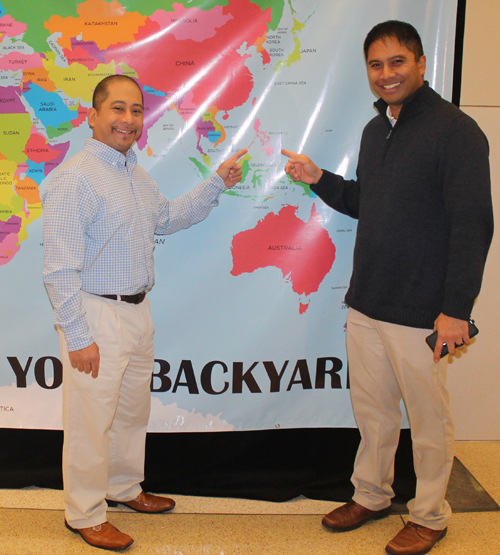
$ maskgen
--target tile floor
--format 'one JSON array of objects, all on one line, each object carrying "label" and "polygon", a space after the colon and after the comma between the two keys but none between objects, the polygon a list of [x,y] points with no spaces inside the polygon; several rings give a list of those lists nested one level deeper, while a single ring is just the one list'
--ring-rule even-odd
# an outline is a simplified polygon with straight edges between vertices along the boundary
[{"label": "tile floor", "polygon": [[[385,545],[401,528],[407,516],[391,516],[381,521],[369,523],[358,530],[341,534],[327,532],[321,525],[321,516],[335,507],[335,503],[298,499],[283,503],[275,503],[234,499],[202,498],[176,496],[177,506],[173,513],[165,515],[142,515],[125,508],[109,510],[109,520],[119,528],[134,537],[135,542],[125,553],[132,555],[282,555],[310,555],[383,555]],[[105,553],[89,546],[80,538],[64,528],[62,491],[29,488],[21,490],[0,490],[0,555],[72,555]],[[455,513],[447,536],[432,551],[432,555],[500,555],[500,512]],[[456,455],[492,497],[500,504],[500,442],[456,442]]]}]

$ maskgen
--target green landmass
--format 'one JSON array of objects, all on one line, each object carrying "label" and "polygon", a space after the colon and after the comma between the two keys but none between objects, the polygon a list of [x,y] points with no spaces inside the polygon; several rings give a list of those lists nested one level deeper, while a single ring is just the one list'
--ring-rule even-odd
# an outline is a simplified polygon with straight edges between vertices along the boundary
[{"label": "green landmass", "polygon": [[261,187],[263,187],[262,179],[263,175],[269,171],[270,170],[255,170],[251,180],[254,188]]},{"label": "green landmass", "polygon": [[16,21],[27,24],[27,29],[23,38],[24,42],[30,45],[37,52],[43,53],[48,50],[47,39],[50,35],[43,25],[43,22],[48,21],[52,15],[56,14],[65,17],[76,16],[77,3],[58,0],[26,1],[25,0],[2,0],[2,4],[8,14]]},{"label": "green landmass", "polygon": [[144,15],[149,16],[159,9],[166,11],[173,11],[173,3],[181,4],[186,8],[191,8],[195,7],[207,11],[212,9],[216,6],[228,6],[228,0],[169,0],[161,2],[158,0],[128,0],[125,2],[120,2],[126,5],[127,12],[136,11]]},{"label": "green landmass", "polygon": [[[227,6],[230,0],[168,0],[161,3],[157,0],[129,0],[126,2],[120,2],[126,7],[127,11],[136,11],[144,15],[149,16],[153,14],[156,10],[161,9],[165,11],[173,11],[173,3],[181,4],[186,8],[191,8],[195,7],[202,10],[208,11],[217,6]],[[278,26],[283,14],[285,0],[248,0],[252,3],[260,6],[263,11],[269,7],[272,9],[272,18],[268,29],[275,30]]]},{"label": "green landmass", "polygon": [[271,21],[268,26],[269,30],[276,30],[282,18],[284,9],[284,0],[249,0],[254,4],[259,5],[264,12],[270,6],[272,10],[272,16]]},{"label": "green landmass", "polygon": [[[7,221],[11,218],[13,214],[16,214],[22,211],[24,206],[24,198],[17,196],[12,196],[10,205],[0,204],[0,221]],[[13,213],[4,212],[9,210]]]},{"label": "green landmass", "polygon": [[245,158],[241,164],[242,170],[242,178],[241,183],[243,183],[250,170],[249,160]]},{"label": "green landmass", "polygon": [[60,136],[73,130],[73,126],[71,122],[67,122],[62,124],[60,124],[56,129],[52,126],[47,126],[46,129],[47,135],[49,139],[52,139]]},{"label": "green landmass", "polygon": [[210,177],[211,173],[209,169],[203,164],[193,157],[189,157],[189,159],[196,167],[200,173],[203,179],[207,179]]},{"label": "green landmass", "polygon": [[288,181],[292,186],[295,191],[295,187],[299,187],[303,189],[303,195],[305,196],[312,197],[313,195],[311,190],[310,185],[306,184],[302,182],[296,182],[292,180],[289,176],[287,176]]}]

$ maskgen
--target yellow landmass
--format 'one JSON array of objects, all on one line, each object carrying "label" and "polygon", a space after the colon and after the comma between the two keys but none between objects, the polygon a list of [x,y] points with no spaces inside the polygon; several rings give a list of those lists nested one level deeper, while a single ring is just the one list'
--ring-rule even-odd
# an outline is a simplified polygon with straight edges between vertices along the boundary
[{"label": "yellow landmass", "polygon": [[94,71],[90,71],[86,66],[78,63],[72,63],[69,67],[61,68],[52,60],[43,61],[45,68],[57,87],[63,90],[63,92],[72,98],[80,98],[84,102],[91,102],[93,91],[98,83],[106,75],[116,73],[116,66],[114,62],[107,64],[99,64]]},{"label": "yellow landmass", "polygon": [[0,149],[2,153],[7,159],[20,163],[27,161],[27,156],[23,151],[30,135],[32,124],[29,113],[23,114],[0,114]]},{"label": "yellow landmass", "polygon": [[12,184],[17,167],[16,162],[5,159],[0,159],[0,204],[5,205],[10,204],[10,199],[13,193],[13,188]]},{"label": "yellow landmass", "polygon": [[294,25],[292,29],[292,32],[295,33],[296,31],[300,32],[305,26],[305,24],[298,21],[294,18],[293,17]]},{"label": "yellow landmass", "polygon": [[290,67],[291,64],[300,60],[301,59],[300,52],[300,48],[301,44],[299,39],[296,37],[294,37],[294,42],[295,46],[293,51],[286,59],[281,61],[275,66],[274,70],[277,74],[283,67]]},{"label": "yellow landmass", "polygon": [[28,212],[23,220],[21,229],[19,235],[20,240],[22,241],[28,238],[26,227],[41,216],[43,207],[41,202],[38,203],[28,204],[27,209]]},{"label": "yellow landmass", "polygon": [[27,226],[37,219],[42,215],[42,206],[41,202],[26,205],[21,197],[12,197],[22,202],[18,202],[14,203],[21,205],[15,209],[15,215],[21,218],[21,227],[18,233],[18,244],[28,239]]},{"label": "yellow landmass", "polygon": [[77,7],[78,18],[69,17],[65,18],[57,15],[52,16],[45,24],[45,28],[51,33],[62,32],[62,36],[58,40],[58,44],[62,47],[71,50],[71,38],[81,36],[82,41],[95,41],[99,49],[106,49],[111,45],[121,42],[133,43],[139,27],[143,26],[147,17],[137,12],[128,12],[120,3],[115,0],[108,1],[104,0],[88,0]]},{"label": "yellow landmass", "polygon": [[202,157],[203,161],[207,167],[212,168],[212,162],[210,156],[206,155],[208,154],[203,154]]},{"label": "yellow landmass", "polygon": [[123,75],[125,75],[138,79],[138,75],[137,71],[132,68],[127,64],[124,62],[120,62],[116,64],[121,70]]}]

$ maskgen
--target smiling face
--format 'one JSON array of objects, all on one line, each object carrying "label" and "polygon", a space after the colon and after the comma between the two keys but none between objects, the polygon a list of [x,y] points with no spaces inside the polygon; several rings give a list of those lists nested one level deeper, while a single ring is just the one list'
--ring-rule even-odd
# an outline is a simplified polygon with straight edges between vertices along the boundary
[{"label": "smiling face", "polygon": [[403,45],[394,37],[387,37],[381,40],[377,40],[370,45],[367,58],[368,76],[372,90],[388,104],[394,117],[398,118],[403,102],[424,84],[424,75],[426,67],[426,58],[422,55],[417,62],[413,52]]},{"label": "smiling face", "polygon": [[90,108],[88,114],[88,121],[93,130],[93,138],[111,147],[125,155],[134,142],[140,137],[143,127],[143,114],[144,110],[140,88],[134,82],[126,80],[115,80],[110,82],[107,87],[108,96],[102,103],[98,109]]}]

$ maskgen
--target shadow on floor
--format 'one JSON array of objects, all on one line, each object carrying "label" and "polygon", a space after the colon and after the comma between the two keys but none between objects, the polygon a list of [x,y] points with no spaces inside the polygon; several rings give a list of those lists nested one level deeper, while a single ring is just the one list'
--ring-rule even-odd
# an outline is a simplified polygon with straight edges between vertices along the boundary
[{"label": "shadow on floor", "polygon": [[[460,461],[455,457],[446,497],[454,513],[467,512],[499,511],[500,507],[481,485]],[[408,510],[406,504],[395,498],[392,505],[392,514],[408,514]]]}]

